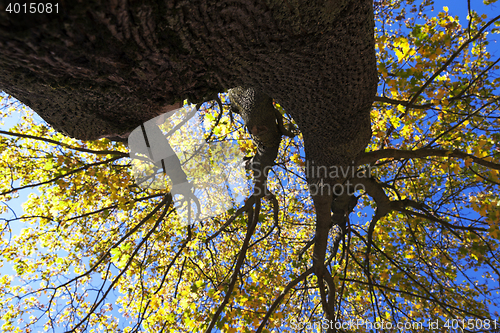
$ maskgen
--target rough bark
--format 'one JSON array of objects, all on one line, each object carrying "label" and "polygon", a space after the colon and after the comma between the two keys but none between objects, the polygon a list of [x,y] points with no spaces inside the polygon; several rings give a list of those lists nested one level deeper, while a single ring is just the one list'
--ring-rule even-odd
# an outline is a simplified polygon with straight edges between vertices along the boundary
[{"label": "rough bark", "polygon": [[165,112],[175,103],[187,98],[195,103],[212,94],[236,86],[255,87],[278,101],[293,116],[304,136],[306,156],[318,165],[346,165],[365,147],[371,135],[369,112],[376,90],[377,77],[374,47],[372,2],[368,0],[359,1],[339,0],[305,2],[296,0],[180,1],[150,1],[132,2],[116,0],[110,1],[60,2],[59,14],[9,14],[5,12],[6,1],[0,1],[0,87],[34,109],[38,114],[57,129],[79,139],[94,139],[106,136],[123,136],[143,122]]}]

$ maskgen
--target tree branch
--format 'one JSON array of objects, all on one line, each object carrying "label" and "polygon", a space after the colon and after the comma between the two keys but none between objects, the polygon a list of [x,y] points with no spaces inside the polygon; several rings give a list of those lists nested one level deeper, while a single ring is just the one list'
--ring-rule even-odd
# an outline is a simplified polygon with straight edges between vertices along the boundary
[{"label": "tree branch", "polygon": [[[448,67],[451,63],[462,51],[462,50],[472,42],[479,38],[488,27],[496,21],[500,19],[500,15],[499,15],[489,21],[486,25],[482,27],[474,37],[470,38],[461,45],[451,56],[434,74],[430,77],[420,89],[416,92],[408,103],[408,105],[414,104],[418,98],[422,93],[434,80],[438,76]],[[405,113],[407,113],[408,107]]]},{"label": "tree branch", "polygon": [[392,99],[384,96],[374,96],[374,101],[395,105],[402,105],[409,108],[418,109],[427,109],[433,106],[435,104],[429,103],[421,105],[411,104],[407,101],[399,100]]},{"label": "tree branch", "polygon": [[385,149],[364,153],[360,155],[357,162],[360,164],[371,164],[376,162],[380,159],[387,158],[393,158],[397,159],[408,158],[410,159],[415,158],[421,158],[434,156],[439,157],[454,157],[462,159],[471,159],[476,163],[496,170],[500,170],[500,164],[487,161],[470,154],[465,153],[457,149],[451,150],[428,148],[420,148],[422,149],[410,150]]},{"label": "tree branch", "polygon": [[291,289],[304,280],[311,274],[314,272],[314,268],[312,267],[308,269],[298,277],[291,281],[286,285],[284,289],[281,293],[275,300],[271,306],[268,310],[257,330],[256,333],[261,333],[270,317]]},{"label": "tree branch", "polygon": [[255,196],[250,196],[246,201],[244,205],[237,210],[226,222],[223,226],[212,235],[207,238],[205,242],[206,243],[207,243],[215,238],[230,225],[231,225],[236,218],[244,212],[246,211],[248,212],[251,208],[255,202]]},{"label": "tree branch", "polygon": [[223,301],[219,306],[217,310],[213,316],[208,328],[205,332],[207,333],[211,332],[215,325],[220,315],[229,301],[232,293],[236,284],[238,274],[243,263],[248,249],[249,243],[254,232],[258,221],[260,209],[260,199],[257,197],[255,205],[255,210],[253,214],[249,214],[249,218],[247,232],[243,243],[238,256],[228,288],[228,290]]},{"label": "tree branch", "polygon": [[89,274],[99,266],[110,253],[111,250],[117,247],[131,235],[134,233],[146,222],[155,214],[160,210],[162,206],[167,205],[167,209],[170,206],[172,199],[171,193],[167,193],[160,203],[145,217],[136,225],[128,232],[117,242],[110,247],[91,268],[85,272],[75,277],[54,289],[57,289],[67,285]]},{"label": "tree branch", "polygon": [[27,138],[45,142],[53,144],[73,150],[88,153],[99,155],[108,155],[108,154],[121,156],[122,157],[129,157],[128,153],[117,151],[110,151],[106,150],[100,151],[84,148],[71,146],[71,145],[54,140],[50,139],[26,134],[18,133],[7,131],[0,130],[0,134],[19,137],[23,138]]},{"label": "tree branch", "polygon": [[11,190],[1,193],[0,194],[0,195],[4,195],[20,190],[27,188],[32,188],[47,184],[63,178],[67,176],[90,168],[96,166],[109,163],[119,159],[123,158],[123,156],[118,156],[102,161],[86,165],[80,168],[72,170],[66,173],[46,181],[34,184],[27,185],[15,188],[12,188]]},{"label": "tree branch", "polygon": [[[116,284],[123,274],[127,271],[135,256],[138,252],[142,246],[156,230],[160,223],[167,214],[170,205],[168,205],[161,214],[158,218],[153,226],[147,233],[136,247],[127,262],[124,268],[120,272],[113,280],[111,284],[104,293],[102,297],[98,301],[94,303],[92,307],[85,317],[74,327],[68,332],[75,332],[83,323],[87,321],[97,308],[99,304],[103,302],[108,294],[111,290]],[[170,194],[167,194],[164,201],[168,201],[172,198]]]}]

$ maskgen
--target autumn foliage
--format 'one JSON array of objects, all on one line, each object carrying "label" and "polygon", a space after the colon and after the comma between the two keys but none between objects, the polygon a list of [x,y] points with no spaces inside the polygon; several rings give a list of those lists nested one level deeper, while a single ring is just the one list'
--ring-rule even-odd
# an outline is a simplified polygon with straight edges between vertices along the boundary
[{"label": "autumn foliage", "polygon": [[[267,185],[272,194],[259,201],[238,205],[222,214],[190,226],[177,223],[171,197],[166,190],[142,189],[134,184],[127,147],[105,139],[83,143],[56,132],[11,97],[3,97],[1,115],[7,119],[12,112],[22,112],[22,122],[0,132],[0,193],[2,216],[0,223],[0,266],[12,268],[15,273],[0,275],[0,316],[3,332],[65,331],[128,332],[203,332],[212,325],[223,332],[284,332],[301,328],[319,331],[325,317],[319,284],[312,268],[312,242],[316,216],[304,175],[305,159],[301,135],[283,139],[278,158]],[[429,2],[376,2],[376,43],[380,88],[372,109],[372,141],[357,161],[362,169],[369,165],[377,172],[362,181],[365,189],[355,193],[359,200],[345,215],[345,224],[331,228],[326,259],[335,301],[332,310],[338,323],[357,321],[391,324],[395,333],[397,323],[440,322],[441,331],[451,331],[457,325],[470,331],[499,327],[498,314],[500,267],[500,133],[499,58],[489,53],[489,43],[499,31],[500,17],[479,16],[471,9],[469,21],[461,22],[445,7],[432,10]],[[221,93],[223,111],[213,102],[205,103],[200,110],[205,125],[214,127],[210,140],[238,140],[242,156],[252,154],[255,148],[239,118],[229,115],[228,99]],[[23,205],[24,213],[9,211],[9,202],[23,192],[32,193]],[[364,325],[344,329],[353,332],[371,331]],[[404,331],[422,332],[422,327],[406,327]],[[286,115],[278,103],[275,107]]]}]

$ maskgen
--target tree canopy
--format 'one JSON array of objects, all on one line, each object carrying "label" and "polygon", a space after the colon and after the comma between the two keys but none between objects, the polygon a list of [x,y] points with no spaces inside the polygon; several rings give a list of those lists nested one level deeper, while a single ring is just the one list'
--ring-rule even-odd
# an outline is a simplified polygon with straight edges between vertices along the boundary
[{"label": "tree canopy", "polygon": [[[218,215],[188,226],[178,223],[170,192],[136,186],[126,145],[108,140],[80,141],[63,135],[43,122],[37,122],[31,111],[10,97],[3,97],[1,111],[6,120],[12,112],[22,112],[22,122],[1,132],[0,192],[2,215],[0,227],[0,265],[13,268],[15,274],[0,275],[0,314],[4,332],[61,331],[144,332],[263,332],[314,331],[367,332],[384,328],[390,331],[422,332],[426,329],[477,331],[499,328],[498,309],[500,282],[500,139],[499,56],[490,54],[490,43],[499,31],[500,18],[477,14],[471,2],[467,22],[450,15],[448,7],[434,8],[431,1],[405,1],[375,2],[375,33],[379,86],[371,114],[372,137],[367,149],[352,162],[353,173],[348,177],[356,186],[335,194],[325,213],[310,194],[305,173],[313,170],[305,156],[302,134],[283,139],[266,185],[270,193],[263,197],[249,196],[244,202]],[[203,104],[199,111],[211,141],[236,140],[242,156],[254,155],[256,149],[242,119],[230,113],[228,96],[220,92],[220,104],[213,101]],[[32,191],[20,214],[9,213],[9,202],[21,193]],[[320,272],[314,264],[318,250],[312,247],[319,236],[326,238]],[[325,236],[314,231],[320,214],[329,216]],[[294,122],[279,103],[273,102],[287,125]],[[326,171],[338,180],[342,171],[333,168]],[[19,234],[11,231],[20,223],[23,227]]]}]

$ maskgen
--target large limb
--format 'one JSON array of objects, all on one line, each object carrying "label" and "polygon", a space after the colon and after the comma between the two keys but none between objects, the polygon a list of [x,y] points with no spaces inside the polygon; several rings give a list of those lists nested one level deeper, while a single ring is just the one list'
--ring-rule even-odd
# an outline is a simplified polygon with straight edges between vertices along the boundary
[{"label": "large limb", "polygon": [[[331,193],[331,184],[325,184],[324,180],[312,179],[308,179],[317,217],[315,237],[312,243],[314,243],[313,270],[318,278],[319,288],[323,306],[327,319],[335,320],[336,295],[335,286],[332,276],[326,267],[326,256],[331,227],[335,227],[334,244],[330,255],[335,256],[342,240],[346,234],[346,225],[347,217],[356,205],[357,198],[350,194],[352,189],[348,189],[348,183],[341,185],[344,190],[341,195],[335,196]],[[271,98],[255,89],[238,87],[230,90],[229,95],[232,111],[241,115],[257,146],[256,155],[251,159],[250,164],[255,176],[255,193],[267,193],[266,183],[268,171],[273,165],[277,154],[282,135],[286,135],[280,114],[274,108]]]},{"label": "large limb", "polygon": [[[316,229],[314,240],[313,265],[314,271],[318,278],[319,289],[323,308],[328,320],[335,321],[335,308],[339,306],[336,295],[338,295],[334,281],[331,274],[326,267],[327,263],[337,255],[341,240],[345,238],[347,231],[347,223],[348,217],[356,205],[357,199],[347,187],[349,185],[343,185],[343,192],[339,196],[330,193],[328,186],[322,187],[319,185],[311,187],[311,192],[317,216]],[[329,237],[333,235],[333,246],[330,250],[330,258],[326,259]]]},{"label": "large limb", "polygon": [[282,116],[274,107],[272,98],[260,91],[253,88],[248,88],[239,87],[229,90],[229,97],[231,101],[231,111],[240,114],[257,147],[257,152],[249,162],[249,167],[254,173],[255,195],[262,196],[268,194],[266,183],[268,174],[273,165],[278,153],[279,146],[281,142],[282,135],[294,136],[288,131],[284,131]]}]

